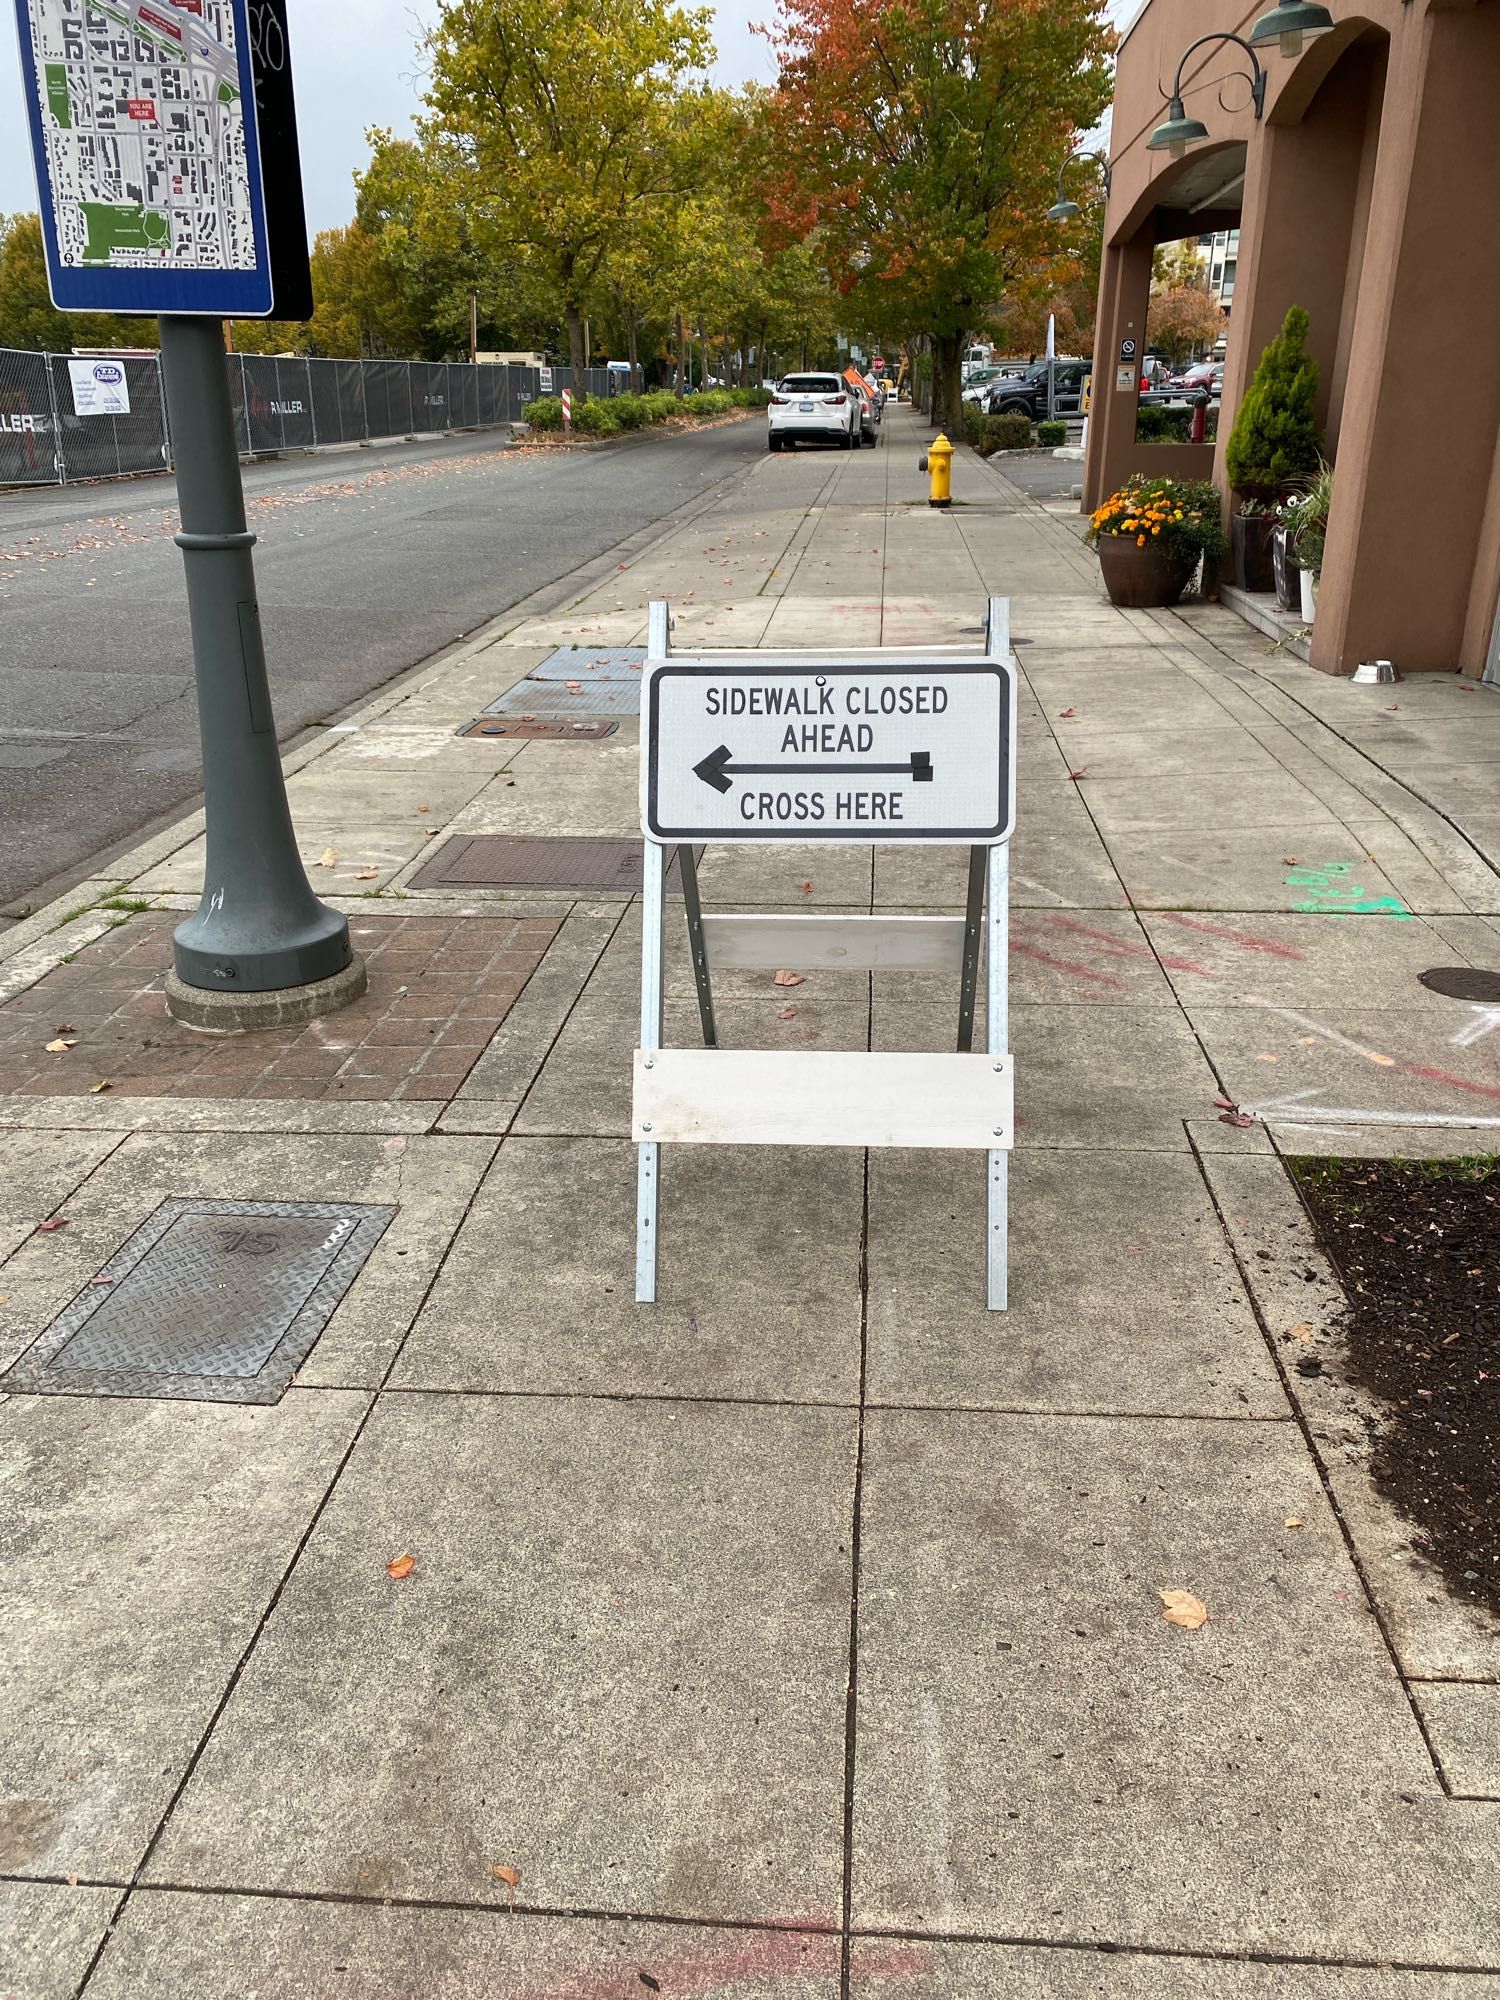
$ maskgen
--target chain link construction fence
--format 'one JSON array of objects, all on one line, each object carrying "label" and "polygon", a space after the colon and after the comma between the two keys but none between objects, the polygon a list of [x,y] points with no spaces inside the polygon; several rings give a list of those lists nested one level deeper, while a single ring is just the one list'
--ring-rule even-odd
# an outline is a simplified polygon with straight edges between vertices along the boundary
[{"label": "chain link construction fence", "polygon": [[[511,364],[466,364],[290,358],[232,354],[225,356],[240,450],[248,456],[368,440],[502,425],[521,418],[525,405],[542,393],[545,372],[548,394],[575,386],[572,368],[539,369]],[[122,405],[116,414],[79,413],[69,355],[0,349],[0,486],[64,483],[162,470],[172,463],[166,403],[157,356],[109,356],[124,374],[111,399]],[[583,372],[588,395],[606,396],[629,385],[622,372],[593,367]]]}]

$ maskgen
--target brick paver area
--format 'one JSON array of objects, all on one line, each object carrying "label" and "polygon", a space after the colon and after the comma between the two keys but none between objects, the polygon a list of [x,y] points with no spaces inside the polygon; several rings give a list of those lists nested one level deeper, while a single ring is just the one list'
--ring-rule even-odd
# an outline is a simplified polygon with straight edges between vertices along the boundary
[{"label": "brick paver area", "polygon": [[[447,1101],[453,1096],[516,999],[560,926],[557,919],[361,916],[350,921],[356,947],[369,961],[369,991],[359,1002],[324,1020],[276,1030],[220,1035],[188,1029],[166,1015],[163,988],[179,914],[154,912],[129,918],[0,1008],[0,1093],[42,1095],[87,1093],[103,1080],[118,1094],[152,1097]],[[62,1038],[75,1044],[64,1053],[47,1053],[46,1043]]]}]

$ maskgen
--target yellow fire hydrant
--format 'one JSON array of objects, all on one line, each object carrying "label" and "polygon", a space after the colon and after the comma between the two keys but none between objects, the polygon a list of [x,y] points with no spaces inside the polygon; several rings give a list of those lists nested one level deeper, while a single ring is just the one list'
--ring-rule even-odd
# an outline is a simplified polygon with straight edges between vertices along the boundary
[{"label": "yellow fire hydrant", "polygon": [[940,433],[928,448],[927,460],[930,482],[929,506],[946,508],[951,502],[951,467],[954,447],[944,434]]}]

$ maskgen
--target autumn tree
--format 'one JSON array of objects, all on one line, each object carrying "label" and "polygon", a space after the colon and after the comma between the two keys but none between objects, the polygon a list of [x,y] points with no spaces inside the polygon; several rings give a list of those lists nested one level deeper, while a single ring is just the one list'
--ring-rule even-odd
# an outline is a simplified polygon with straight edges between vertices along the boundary
[{"label": "autumn tree", "polygon": [[1174,285],[1164,290],[1153,290],[1149,299],[1147,321],[1147,343],[1178,368],[1198,349],[1211,345],[1222,336],[1225,324],[1222,311],[1211,293],[1197,286]]},{"label": "autumn tree", "polygon": [[783,0],[771,39],[780,74],[765,111],[771,141],[765,191],[773,222],[789,241],[817,233],[818,251],[855,317],[881,332],[895,325],[930,336],[934,362],[935,416],[949,427],[959,423],[960,357],[967,335],[992,318],[1009,285],[1044,258],[1059,163],[1079,134],[1093,126],[1109,99],[1111,34],[1103,0],[874,0]]},{"label": "autumn tree", "polygon": [[623,7],[600,0],[446,0],[424,46],[431,70],[423,134],[430,146],[450,148],[461,169],[455,185],[463,218],[478,247],[523,256],[547,284],[563,320],[573,367],[583,369],[583,319],[597,297],[609,253],[623,245],[640,206],[679,197],[692,187],[698,164],[679,142],[684,128],[675,106],[685,82],[712,60],[707,13],[653,0]]}]

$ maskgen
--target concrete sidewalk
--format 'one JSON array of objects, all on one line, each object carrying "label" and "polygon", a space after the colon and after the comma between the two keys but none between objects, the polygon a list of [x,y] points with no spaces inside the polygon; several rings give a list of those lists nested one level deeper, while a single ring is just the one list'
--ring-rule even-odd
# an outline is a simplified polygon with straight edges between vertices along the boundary
[{"label": "concrete sidewalk", "polygon": [[[1075,529],[964,452],[949,514],[922,505],[918,426],[898,411],[878,452],[778,455],[404,681],[289,761],[292,806],[315,883],[349,910],[372,976],[366,1001],[307,1030],[214,1042],[168,1023],[159,1000],[175,913],[197,903],[203,848],[191,821],[4,939],[0,968],[0,1369],[0,1560],[0,1995],[589,2000],[626,1996],[1420,2000],[1500,1995],[1500,1629],[1448,1597],[1366,1475],[1366,1410],[1341,1370],[1337,1291],[1280,1155],[1490,1151],[1500,1120],[1500,1023],[1416,983],[1422,969],[1500,959],[1500,704],[1448,680],[1360,690],[1284,662],[1217,608],[1116,612]],[[664,1160],[661,1303],[634,1306],[629,1079],[639,992],[639,908],[629,883],[514,893],[444,870],[444,849],[487,834],[636,835],[637,725],[592,661],[644,639],[646,599],[670,596],[684,646],[976,642],[987,593],[1008,595],[1023,680],[1011,996],[1018,1104],[1010,1313],[983,1310],[983,1166],[965,1155],[682,1149]],[[133,1233],[176,1200],[368,1206],[358,1268],[280,1401],[213,1400],[44,1393],[58,1315],[127,1270]],[[956,997],[943,982],[896,976],[734,974],[719,983],[722,1039],[749,1046],[951,1047]],[[717,905],[908,911],[962,906],[962,852],[708,849],[703,895]],[[455,734],[562,647],[578,647],[579,697],[619,728],[596,742],[520,742]],[[673,902],[667,1037],[694,1039],[693,982]],[[1194,1591],[1212,1614],[1196,1633],[1162,1621],[1161,1589]],[[1218,1097],[1259,1112],[1249,1129],[1220,1122]]]}]

